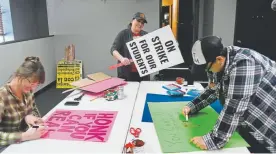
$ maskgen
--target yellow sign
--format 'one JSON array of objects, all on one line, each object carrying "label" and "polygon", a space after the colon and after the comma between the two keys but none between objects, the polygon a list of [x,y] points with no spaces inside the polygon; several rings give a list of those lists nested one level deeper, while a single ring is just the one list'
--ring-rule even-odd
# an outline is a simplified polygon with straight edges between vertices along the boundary
[{"label": "yellow sign", "polygon": [[79,81],[78,80],[82,79],[82,61],[78,60],[75,60],[71,62],[69,61],[62,60],[58,62],[57,69],[56,87],[57,88],[73,88],[75,87],[69,84],[73,82],[75,81]]}]

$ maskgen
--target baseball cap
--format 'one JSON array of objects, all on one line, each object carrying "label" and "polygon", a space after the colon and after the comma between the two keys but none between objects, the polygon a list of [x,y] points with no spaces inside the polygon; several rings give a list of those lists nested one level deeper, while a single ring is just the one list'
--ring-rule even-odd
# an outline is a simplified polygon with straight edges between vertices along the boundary
[{"label": "baseball cap", "polygon": [[144,13],[138,12],[134,14],[133,19],[142,20],[144,20],[144,23],[147,23],[147,21]]},{"label": "baseball cap", "polygon": [[224,48],[220,37],[214,36],[207,36],[200,39],[195,42],[192,48],[192,54],[194,65],[193,63],[192,70],[191,69],[193,75],[194,74],[204,71],[206,68],[208,63],[211,62],[215,62],[217,56],[220,56],[223,49]]}]

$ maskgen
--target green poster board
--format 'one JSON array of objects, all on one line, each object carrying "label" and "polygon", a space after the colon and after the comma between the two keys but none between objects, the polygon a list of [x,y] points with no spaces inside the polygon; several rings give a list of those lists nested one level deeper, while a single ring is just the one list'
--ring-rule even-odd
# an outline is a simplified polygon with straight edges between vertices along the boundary
[{"label": "green poster board", "polygon": [[[163,103],[165,102],[159,103],[148,103],[153,121],[159,140],[163,153],[185,152],[202,151],[198,148],[196,146],[189,142],[192,137],[198,136],[202,136],[206,134],[212,130],[218,118],[218,114],[209,106],[201,110],[201,111],[194,115],[189,116],[188,122],[186,122],[186,119],[181,113],[182,108],[186,105],[186,102],[177,102]],[[243,147],[250,147],[246,142],[236,131],[224,148]]]}]

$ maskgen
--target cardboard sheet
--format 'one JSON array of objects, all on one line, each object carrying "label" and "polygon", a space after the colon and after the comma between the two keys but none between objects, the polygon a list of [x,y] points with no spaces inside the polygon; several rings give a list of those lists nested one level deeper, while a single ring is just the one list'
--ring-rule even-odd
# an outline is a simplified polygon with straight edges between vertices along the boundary
[{"label": "cardboard sheet", "polygon": [[76,87],[83,87],[94,83],[96,82],[87,78],[85,78],[80,80],[79,80],[71,83],[71,85],[75,86]]},{"label": "cardboard sheet", "polygon": [[93,80],[97,82],[105,80],[111,78],[111,76],[109,76],[101,72],[96,73],[87,75],[88,78]]}]

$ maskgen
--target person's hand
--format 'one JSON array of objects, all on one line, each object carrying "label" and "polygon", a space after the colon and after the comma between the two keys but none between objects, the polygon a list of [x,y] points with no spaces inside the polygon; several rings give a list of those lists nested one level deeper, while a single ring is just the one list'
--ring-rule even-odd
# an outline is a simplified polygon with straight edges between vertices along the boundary
[{"label": "person's hand", "polygon": [[209,85],[210,89],[211,88],[215,87],[215,83],[214,82],[210,82]]},{"label": "person's hand", "polygon": [[185,106],[182,110],[182,112],[184,116],[188,115],[191,110],[188,106]]},{"label": "person's hand", "polygon": [[125,66],[130,64],[131,63],[129,59],[127,58],[122,58],[120,61],[121,63],[125,65]]},{"label": "person's hand", "polygon": [[34,128],[30,127],[26,132],[22,133],[21,139],[22,141],[35,140],[40,138],[45,132],[45,127],[43,126],[39,126],[39,128]]},{"label": "person's hand", "polygon": [[29,125],[33,126],[38,125],[44,125],[44,123],[43,119],[40,118],[32,115],[27,115],[25,118],[25,122]]},{"label": "person's hand", "polygon": [[202,137],[195,137],[193,138],[189,141],[196,145],[196,147],[200,148],[202,150],[207,150],[207,147]]}]

